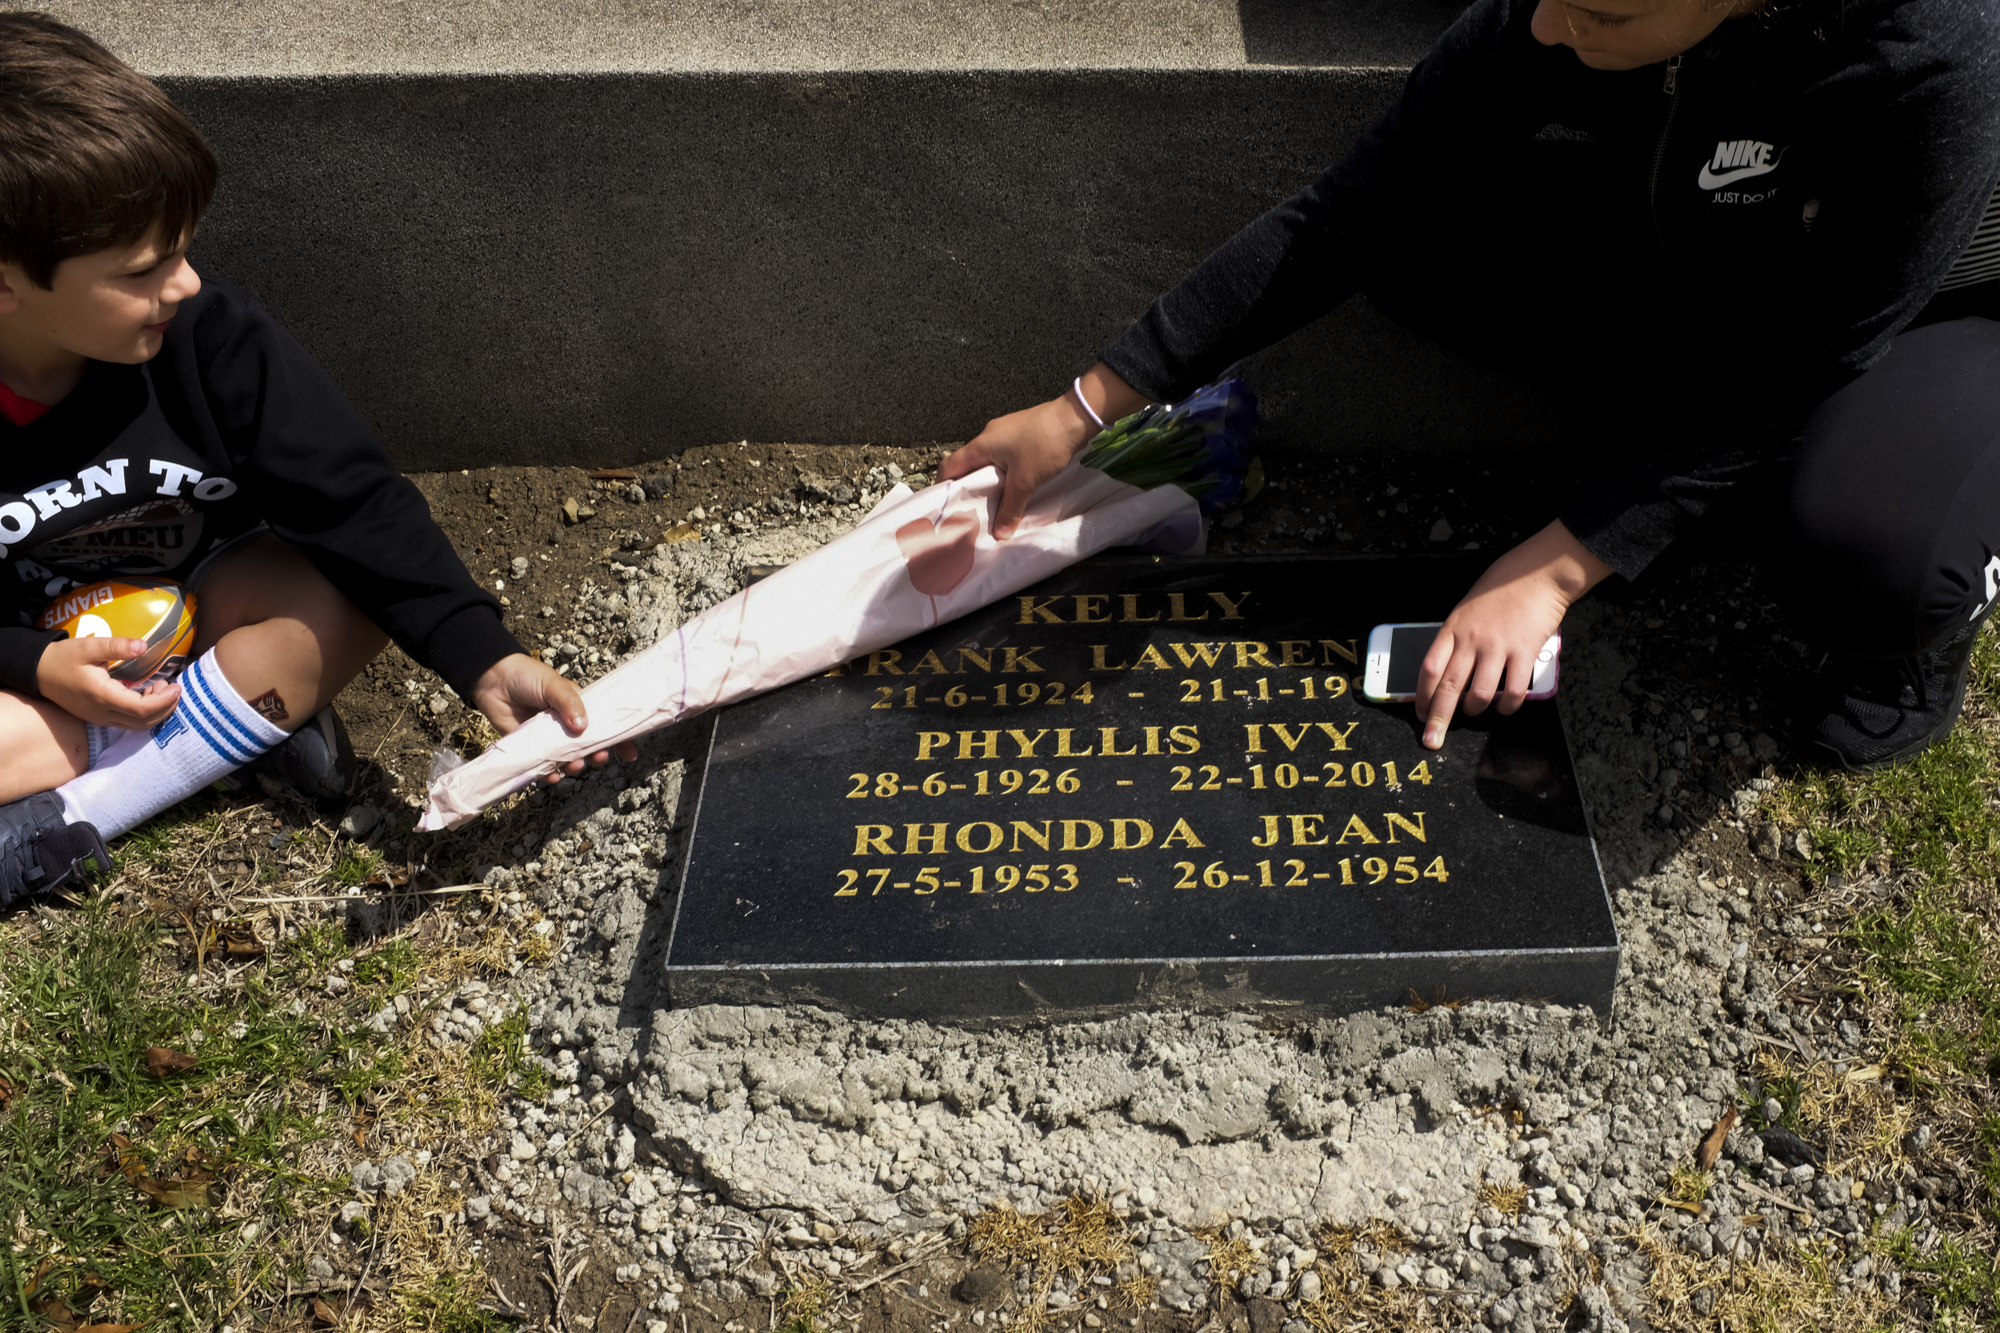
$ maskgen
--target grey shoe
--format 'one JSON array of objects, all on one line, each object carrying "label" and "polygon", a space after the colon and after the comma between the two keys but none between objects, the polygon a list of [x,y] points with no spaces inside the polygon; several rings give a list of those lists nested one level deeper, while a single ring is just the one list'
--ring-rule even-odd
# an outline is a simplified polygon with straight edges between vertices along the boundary
[{"label": "grey shoe", "polygon": [[42,896],[71,881],[110,873],[112,858],[95,826],[86,822],[68,823],[64,818],[65,802],[56,792],[44,792],[0,807],[0,908],[31,895]]}]

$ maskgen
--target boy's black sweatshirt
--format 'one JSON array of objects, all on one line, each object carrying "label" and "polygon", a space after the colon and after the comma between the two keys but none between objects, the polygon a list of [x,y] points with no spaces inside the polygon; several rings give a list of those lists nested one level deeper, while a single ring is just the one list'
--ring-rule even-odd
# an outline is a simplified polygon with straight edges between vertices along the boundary
[{"label": "boy's black sweatshirt", "polygon": [[399,645],[465,697],[486,667],[522,648],[502,625],[497,601],[476,584],[432,518],[425,500],[309,355],[242,290],[207,278],[199,295],[181,304],[156,358],[136,366],[91,361],[75,390],[25,428],[0,422],[0,687],[35,694],[35,669],[46,645],[61,635],[30,627],[47,603],[68,588],[121,574],[183,577],[215,546],[262,523],[304,552],[321,572]]},{"label": "boy's black sweatshirt", "polygon": [[[1173,400],[1363,289],[1389,315],[1484,363],[1549,385],[1599,410],[1605,469],[1560,515],[1583,544],[1623,575],[1634,576],[1749,467],[1783,453],[1815,405],[1872,363],[1923,308],[1970,239],[2000,175],[2000,6],[1988,0],[1777,0],[1761,15],[1730,21],[1678,60],[1621,73],[1589,70],[1568,47],[1540,45],[1528,30],[1536,0],[1476,0],[1410,75],[1402,96],[1323,177],[1228,240],[1102,354],[1108,365],[1148,398]],[[1971,289],[1976,311],[2000,317],[2000,282]]]}]

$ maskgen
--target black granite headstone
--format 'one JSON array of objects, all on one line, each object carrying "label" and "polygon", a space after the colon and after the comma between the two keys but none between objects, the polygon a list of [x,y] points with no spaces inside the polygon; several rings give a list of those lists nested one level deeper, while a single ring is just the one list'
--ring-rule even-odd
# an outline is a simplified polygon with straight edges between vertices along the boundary
[{"label": "black granite headstone", "polygon": [[1608,1012],[1620,949],[1555,703],[1531,703],[1511,718],[1460,719],[1440,753],[1421,748],[1411,706],[1370,704],[1358,693],[1368,631],[1377,622],[1442,618],[1482,567],[1461,557],[1097,558],[972,616],[716,716],[666,964],[673,1003],[811,1003],[884,1017],[1000,1017],[1174,1004],[1300,1005],[1331,1014],[1418,999],[1536,998]]}]

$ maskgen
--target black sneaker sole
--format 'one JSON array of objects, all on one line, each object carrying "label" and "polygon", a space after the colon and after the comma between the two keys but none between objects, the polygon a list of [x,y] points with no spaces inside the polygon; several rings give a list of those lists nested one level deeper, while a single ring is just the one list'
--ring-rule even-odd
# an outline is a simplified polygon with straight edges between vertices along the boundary
[{"label": "black sneaker sole", "polygon": [[1864,775],[1901,764],[1920,755],[1947,737],[1960,717],[1969,687],[1970,664],[1969,658],[1957,675],[1953,697],[1939,724],[1928,733],[1885,755],[1858,760],[1816,737],[1798,748],[1805,757],[1823,767],[1837,768],[1854,775]]}]

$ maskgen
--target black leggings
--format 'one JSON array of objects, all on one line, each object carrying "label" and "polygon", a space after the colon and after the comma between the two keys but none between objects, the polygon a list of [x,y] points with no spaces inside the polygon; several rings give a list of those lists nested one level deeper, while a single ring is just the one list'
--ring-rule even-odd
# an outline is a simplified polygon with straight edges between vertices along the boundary
[{"label": "black leggings", "polygon": [[[1914,327],[1898,337],[1882,360],[1822,404],[1809,418],[1773,486],[1780,522],[1760,541],[1781,602],[1801,633],[1841,654],[1874,657],[1911,657],[1946,638],[1991,607],[2000,581],[2000,321],[1966,316]],[[1734,520],[1751,518],[1741,507],[1729,505]]]},{"label": "black leggings", "polygon": [[[1912,657],[1938,644],[1992,606],[2000,584],[2000,282],[1988,282],[1935,297],[1876,364],[1820,405],[1778,459],[1753,469],[1693,527],[1699,535],[1641,579],[1651,582],[1704,547],[1757,562],[1797,634],[1840,655],[1885,658]],[[1513,361],[1462,326],[1462,311],[1390,288],[1369,294],[1390,317],[1496,370],[1534,381],[1543,367],[1538,360]],[[1621,409],[1601,404],[1598,410],[1617,421]]]}]

